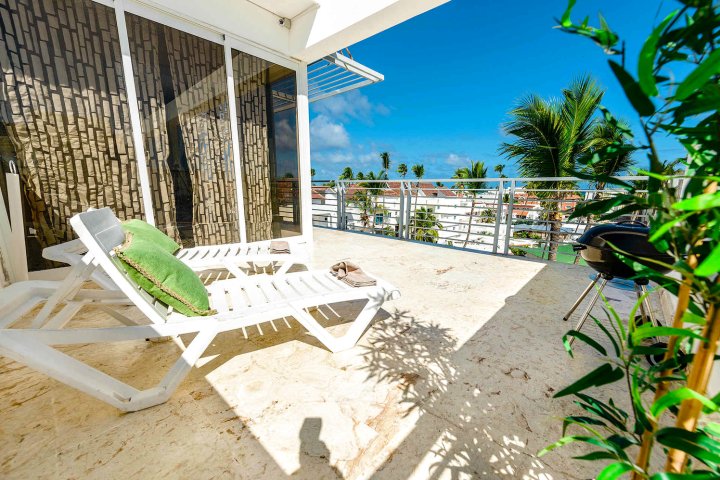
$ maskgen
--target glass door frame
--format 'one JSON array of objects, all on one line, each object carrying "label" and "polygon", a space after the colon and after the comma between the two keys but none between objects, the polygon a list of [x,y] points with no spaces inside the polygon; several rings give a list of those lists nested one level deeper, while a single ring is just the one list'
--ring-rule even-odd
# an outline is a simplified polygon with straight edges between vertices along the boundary
[{"label": "glass door frame", "polygon": [[235,100],[234,77],[232,63],[232,48],[295,71],[296,75],[297,103],[296,112],[300,194],[301,227],[302,235],[293,238],[300,241],[312,242],[312,220],[309,111],[307,71],[307,63],[296,60],[258,45],[233,33],[198,23],[183,17],[181,13],[166,10],[135,0],[92,0],[107,5],[111,5],[116,9],[121,46],[125,50],[123,54],[126,84],[132,83],[133,99],[128,93],[128,100],[131,105],[131,118],[134,144],[142,146],[135,151],[142,151],[142,155],[138,155],[139,168],[142,172],[140,180],[143,191],[147,221],[154,224],[152,198],[150,192],[150,182],[147,173],[141,128],[134,81],[128,83],[127,79],[134,79],[124,14],[128,12],[224,46],[225,60],[231,129],[231,136],[238,202],[238,222],[241,242],[247,241],[244,211],[245,211],[241,163]]},{"label": "glass door frame", "polygon": [[[232,64],[232,48],[241,51],[295,71],[296,75],[297,106],[296,111],[301,220],[302,235],[292,237],[294,241],[312,242],[312,218],[309,111],[307,69],[308,63],[291,58],[252,42],[237,35],[209,25],[201,24],[179,12],[162,8],[156,5],[138,0],[91,0],[115,10],[123,67],[123,77],[126,87],[131,127],[131,134],[137,161],[145,218],[151,224],[155,223],[151,189],[136,89],[125,16],[127,12],[199,37],[224,47],[228,99],[230,116],[233,158],[237,192],[239,233],[242,242],[247,241],[244,212],[245,208],[241,172],[237,117],[236,113],[234,79]],[[31,272],[31,278],[62,278],[65,268]]]}]

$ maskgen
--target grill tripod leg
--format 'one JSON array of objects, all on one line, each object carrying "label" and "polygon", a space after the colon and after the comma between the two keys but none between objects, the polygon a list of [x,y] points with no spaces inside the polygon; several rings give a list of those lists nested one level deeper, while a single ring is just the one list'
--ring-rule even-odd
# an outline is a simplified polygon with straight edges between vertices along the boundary
[{"label": "grill tripod leg", "polygon": [[[578,323],[575,328],[576,331],[580,331],[587,318],[588,318],[600,295],[608,282],[608,278],[603,278],[595,294],[592,298],[588,306],[583,313]],[[572,345],[576,337],[571,337],[569,340],[569,344]]]},{"label": "grill tripod leg", "polygon": [[[649,320],[653,326],[659,326],[651,307],[647,295],[645,295],[648,291],[646,285],[641,285],[635,284],[635,291],[639,301],[642,297],[642,301],[640,303],[640,310],[643,321],[645,323]],[[645,296],[643,299],[643,294]]]},{"label": "grill tripod leg", "polygon": [[563,318],[564,321],[567,321],[574,312],[585,298],[591,291],[592,289],[599,280],[602,274],[598,274],[591,282],[588,286],[583,292],[568,312]]}]

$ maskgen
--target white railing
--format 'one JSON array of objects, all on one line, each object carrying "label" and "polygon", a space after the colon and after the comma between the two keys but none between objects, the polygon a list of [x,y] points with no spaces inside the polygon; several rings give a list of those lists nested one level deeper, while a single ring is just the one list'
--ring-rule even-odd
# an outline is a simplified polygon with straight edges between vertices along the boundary
[{"label": "white railing", "polygon": [[[562,177],[558,178],[510,178],[399,180],[337,180],[330,182],[313,181],[313,224],[316,226],[369,233],[487,252],[544,258],[555,256],[558,261],[575,262],[579,259],[572,250],[572,243],[590,227],[598,223],[596,218],[568,219],[578,202],[616,194],[618,190],[611,188],[600,189],[577,178]],[[629,182],[644,182],[648,177],[628,176],[617,178]],[[641,212],[627,219],[646,223],[647,215]]]}]

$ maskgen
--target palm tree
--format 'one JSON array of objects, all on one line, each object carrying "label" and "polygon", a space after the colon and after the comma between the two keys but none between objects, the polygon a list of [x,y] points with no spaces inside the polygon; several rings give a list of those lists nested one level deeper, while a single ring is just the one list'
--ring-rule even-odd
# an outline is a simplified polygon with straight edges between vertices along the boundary
[{"label": "palm tree", "polygon": [[470,238],[471,230],[475,209],[475,200],[478,190],[487,188],[486,182],[479,182],[461,181],[463,180],[483,178],[487,178],[487,168],[482,160],[477,162],[472,161],[470,167],[457,168],[452,178],[462,180],[455,183],[455,188],[464,190],[464,194],[471,198],[471,207],[466,235],[463,245],[464,249],[467,245]]},{"label": "palm tree", "polygon": [[351,167],[350,168],[349,166],[344,168],[339,177],[340,180],[350,180],[354,179],[354,173]]},{"label": "palm tree", "polygon": [[[629,126],[627,122],[621,120],[616,122],[612,122],[605,119],[596,122],[592,135],[597,140],[592,150],[598,150],[610,146],[614,146],[621,147],[630,143],[631,138],[628,134],[629,130]],[[597,176],[615,176],[627,173],[635,164],[631,152],[625,149],[619,148],[615,156],[603,155],[600,161],[592,163],[587,169]],[[596,184],[596,190],[604,190],[605,186],[605,181],[598,181]]]},{"label": "palm tree", "polygon": [[311,178],[315,176],[316,174],[316,170],[313,168],[311,168]]},{"label": "palm tree", "polygon": [[415,240],[432,243],[437,243],[439,238],[439,231],[444,227],[439,223],[432,207],[420,207],[413,217],[414,232],[413,237]]},{"label": "palm tree", "polygon": [[402,163],[398,165],[397,172],[401,177],[402,178],[404,179],[408,172],[408,169],[406,164],[404,163]]},{"label": "palm tree", "polygon": [[[602,99],[604,92],[598,88],[593,80],[586,76],[574,81],[563,92],[562,98],[546,100],[534,95],[522,99],[516,107],[509,112],[511,119],[503,125],[504,133],[515,140],[502,143],[499,149],[500,153],[517,162],[520,174],[525,177],[562,177],[572,175],[576,168],[577,160],[600,143],[594,134],[597,123],[593,117]],[[560,203],[566,195],[561,191],[574,188],[574,182],[566,181],[535,181],[528,184],[529,188],[556,191],[555,201],[547,202],[549,228],[549,260],[556,260],[563,216],[559,208]],[[538,198],[551,198],[554,192],[537,192]]]},{"label": "palm tree", "polygon": [[499,177],[502,178],[507,178],[507,176],[503,174],[504,168],[505,170],[506,165],[502,164],[498,164],[494,166],[494,171],[499,174]]},{"label": "palm tree", "polygon": [[[596,143],[590,152],[612,146],[618,147],[616,155],[612,156],[606,154],[601,156],[599,161],[594,162],[585,169],[597,177],[616,176],[627,173],[635,163],[630,151],[621,147],[630,143],[629,126],[627,122],[621,120],[613,122],[604,118],[596,123],[592,134],[596,141]],[[596,192],[593,199],[598,199],[603,195],[599,192],[605,189],[606,183],[603,179],[595,183]],[[593,217],[589,215],[586,219],[584,231],[589,228]],[[579,263],[580,254],[578,251],[574,260],[575,265]]]},{"label": "palm tree", "polygon": [[415,197],[414,208],[417,209],[417,201],[419,193],[420,187],[420,181],[424,175],[424,165],[420,164],[414,164],[411,168],[412,173],[413,173],[418,181],[416,190]]},{"label": "palm tree", "polygon": [[388,152],[383,152],[380,154],[380,158],[382,163],[382,170],[384,174],[384,178],[387,179],[391,164],[390,155]]}]

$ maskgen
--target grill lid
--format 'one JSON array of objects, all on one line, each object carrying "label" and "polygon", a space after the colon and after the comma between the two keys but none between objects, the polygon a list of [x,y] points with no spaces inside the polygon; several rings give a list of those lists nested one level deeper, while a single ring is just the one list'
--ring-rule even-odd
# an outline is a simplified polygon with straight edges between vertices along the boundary
[{"label": "grill lid", "polygon": [[621,223],[604,224],[593,227],[584,233],[576,242],[582,245],[598,248],[606,250],[614,250],[610,244],[628,253],[639,256],[657,256],[661,255],[647,239],[649,235],[649,228],[640,222],[619,222]]}]

